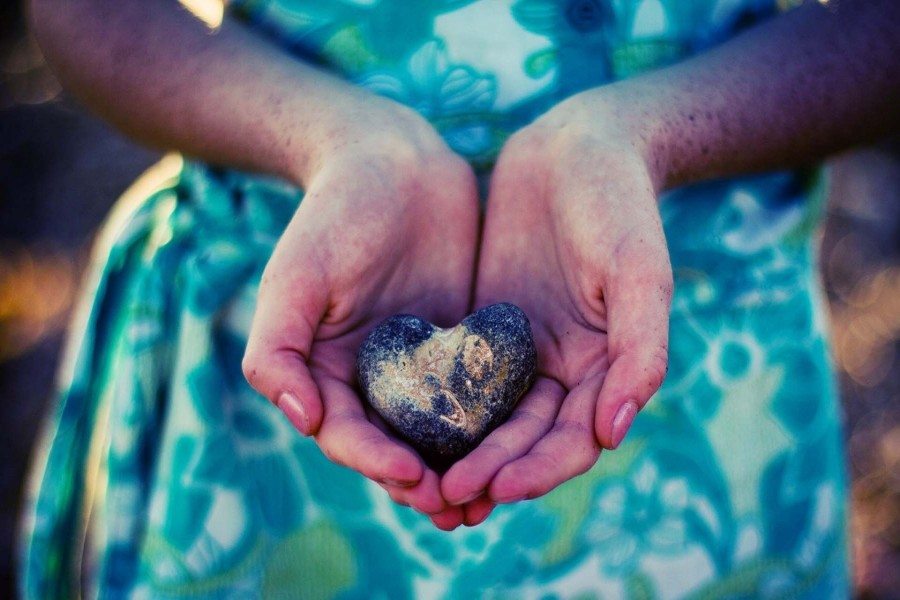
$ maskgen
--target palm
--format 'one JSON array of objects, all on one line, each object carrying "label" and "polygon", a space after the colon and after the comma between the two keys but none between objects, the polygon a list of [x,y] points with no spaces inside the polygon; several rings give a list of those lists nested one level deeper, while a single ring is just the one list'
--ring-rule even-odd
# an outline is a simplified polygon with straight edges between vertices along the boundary
[{"label": "palm", "polygon": [[[303,415],[282,407],[301,432],[314,434],[322,450],[333,460],[385,485],[395,499],[431,513],[443,508],[435,475],[426,469],[418,455],[387,432],[376,419],[371,419],[355,387],[355,357],[362,340],[377,323],[395,313],[414,313],[443,326],[463,318],[470,299],[478,220],[476,189],[471,171],[455,158],[400,165],[370,154],[325,168],[317,176],[275,250],[262,281],[248,354],[265,351],[268,362],[267,380],[254,386],[288,386],[303,406]],[[431,179],[445,182],[437,190],[422,183]],[[280,390],[265,394],[279,399]]]},{"label": "palm", "polygon": [[652,191],[640,160],[618,159],[619,153],[592,151],[573,146],[555,153],[525,132],[507,145],[494,173],[483,236],[476,288],[477,305],[503,300],[517,303],[531,319],[538,351],[538,379],[508,421],[446,475],[441,486],[449,501],[470,496],[472,490],[485,489],[494,502],[508,502],[541,495],[586,470],[596,461],[602,447],[614,447],[613,422],[618,409],[626,403],[642,406],[659,385],[664,371],[669,280],[667,255]]},{"label": "palm", "polygon": [[[524,194],[511,190],[509,196],[517,199],[517,210],[504,212],[499,200],[489,208],[477,286],[477,302],[481,305],[504,300],[516,303],[529,315],[539,356],[538,375],[554,380],[566,391],[573,389],[587,376],[605,373],[608,339],[606,328],[605,307],[600,294],[596,295],[597,302],[587,303],[582,300],[589,292],[574,285],[570,287],[562,263],[567,248],[559,248],[547,227],[531,227],[523,209],[530,204]],[[521,231],[530,231],[528,236],[521,235]]]}]

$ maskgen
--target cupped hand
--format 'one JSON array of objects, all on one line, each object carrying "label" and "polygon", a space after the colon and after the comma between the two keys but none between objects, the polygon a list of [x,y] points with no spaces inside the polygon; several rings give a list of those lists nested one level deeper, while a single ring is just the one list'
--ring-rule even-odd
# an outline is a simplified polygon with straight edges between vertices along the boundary
[{"label": "cupped hand", "polygon": [[324,148],[301,178],[307,193],[279,241],[263,274],[244,361],[244,373],[253,387],[277,405],[301,433],[314,436],[319,446],[332,461],[348,467],[381,484],[396,501],[426,513],[441,513],[448,529],[461,521],[461,509],[447,507],[439,492],[439,476],[426,467],[416,452],[393,436],[376,415],[369,413],[355,386],[355,355],[365,335],[381,320],[397,313],[413,313],[445,327],[463,319],[471,297],[479,218],[476,182],[469,166],[449,150],[431,126],[412,111],[383,99],[367,98],[364,107],[356,106],[329,130],[320,147]]},{"label": "cupped hand", "polygon": [[442,493],[451,505],[480,506],[465,522],[483,518],[484,505],[538,497],[592,467],[603,448],[617,448],[635,416],[660,386],[667,368],[668,317],[672,290],[671,268],[658,210],[654,167],[638,127],[604,104],[596,92],[587,92],[565,101],[510,139],[502,151],[491,182],[476,284],[476,307],[499,301],[518,303],[531,320],[538,352],[538,378],[506,423],[490,434],[474,451],[453,466],[442,479]]}]

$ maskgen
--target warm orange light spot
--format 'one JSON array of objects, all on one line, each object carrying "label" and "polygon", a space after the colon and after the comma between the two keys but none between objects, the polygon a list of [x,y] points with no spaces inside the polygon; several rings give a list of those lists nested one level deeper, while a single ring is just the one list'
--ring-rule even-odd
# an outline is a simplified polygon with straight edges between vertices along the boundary
[{"label": "warm orange light spot", "polygon": [[844,304],[834,307],[834,317],[837,364],[856,382],[866,387],[874,387],[883,381],[891,371],[895,362],[895,344],[900,338],[900,268],[888,267],[880,270],[863,280],[848,293]]},{"label": "warm orange light spot", "polygon": [[53,249],[36,246],[19,246],[5,244],[0,260],[0,361],[16,357],[26,353],[47,336],[60,332],[64,326],[77,289],[78,265],[64,249]]}]

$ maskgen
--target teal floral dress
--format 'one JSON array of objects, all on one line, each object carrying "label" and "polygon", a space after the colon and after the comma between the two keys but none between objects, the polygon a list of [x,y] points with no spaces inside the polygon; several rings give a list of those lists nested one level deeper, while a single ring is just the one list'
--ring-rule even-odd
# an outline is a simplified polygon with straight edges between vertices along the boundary
[{"label": "teal floral dress", "polygon": [[[331,463],[272,406],[244,383],[240,365],[260,274],[283,228],[303,197],[301,191],[279,180],[218,169],[170,155],[124,196],[99,240],[87,296],[78,317],[57,403],[42,441],[22,530],[20,582],[25,597],[246,598],[847,598],[849,589],[846,519],[847,490],[839,407],[825,339],[826,317],[816,275],[814,236],[823,199],[823,176],[816,172],[785,172],[710,182],[671,191],[660,203],[675,274],[669,375],[619,450],[605,453],[594,469],[537,500],[499,507],[484,525],[444,533],[356,473]],[[295,54],[420,111],[486,179],[499,148],[510,134],[571,93],[670,63],[714,45],[780,10],[775,0],[236,0],[227,9]]]}]

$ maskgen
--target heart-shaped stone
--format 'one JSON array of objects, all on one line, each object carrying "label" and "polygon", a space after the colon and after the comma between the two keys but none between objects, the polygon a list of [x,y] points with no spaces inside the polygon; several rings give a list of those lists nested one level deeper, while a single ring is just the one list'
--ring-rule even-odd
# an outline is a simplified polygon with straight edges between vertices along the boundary
[{"label": "heart-shaped stone", "polygon": [[507,417],[533,381],[536,367],[536,350],[529,321],[522,310],[508,302],[484,307],[468,316],[455,328],[441,329],[416,316],[398,315],[386,319],[367,336],[358,353],[357,362],[359,380],[369,402],[376,411],[434,467],[443,470],[470,451]]}]

